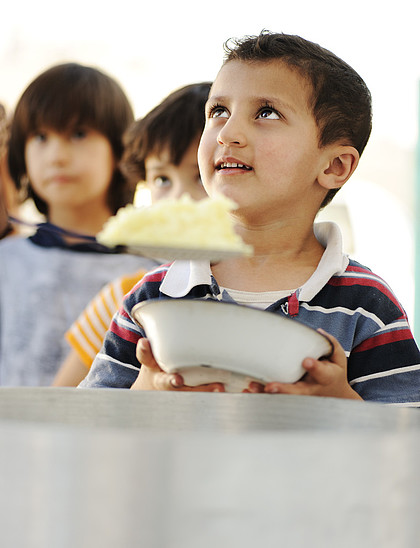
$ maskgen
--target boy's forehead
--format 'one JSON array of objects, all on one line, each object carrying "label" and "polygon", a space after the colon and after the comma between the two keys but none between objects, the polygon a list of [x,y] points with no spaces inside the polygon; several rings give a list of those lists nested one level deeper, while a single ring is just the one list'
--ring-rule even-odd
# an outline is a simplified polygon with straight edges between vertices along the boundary
[{"label": "boy's forehead", "polygon": [[307,108],[312,91],[312,84],[298,70],[291,67],[279,58],[265,61],[249,61],[235,60],[229,61],[223,65],[215,79],[210,92],[209,100],[219,97],[240,97],[271,98],[286,101],[292,106],[301,103]]}]

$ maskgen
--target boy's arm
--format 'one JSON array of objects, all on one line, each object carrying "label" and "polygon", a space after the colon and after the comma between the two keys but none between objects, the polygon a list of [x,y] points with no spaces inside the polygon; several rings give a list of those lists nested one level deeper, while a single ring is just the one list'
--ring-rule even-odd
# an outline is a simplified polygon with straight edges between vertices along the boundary
[{"label": "boy's arm", "polygon": [[378,401],[384,403],[403,405],[414,407],[420,407],[420,352],[408,323],[407,318],[403,316],[377,330],[372,336],[360,342],[352,350],[349,356],[348,363],[349,380],[350,384],[361,396],[365,400]]},{"label": "boy's arm", "polygon": [[[352,389],[347,379],[347,359],[344,350],[336,338],[322,330],[319,330],[330,339],[333,345],[333,352],[331,356],[328,360],[318,360],[311,358],[306,358],[302,364],[307,373],[302,380],[292,384],[275,382],[268,383],[263,390],[267,393],[276,393],[311,396],[331,397],[362,400],[361,396]],[[255,391],[259,391],[258,387],[253,384]]]},{"label": "boy's arm", "polygon": [[130,295],[124,301],[123,305],[120,309],[114,316],[107,332],[101,349],[95,358],[88,374],[78,387],[85,388],[130,388],[138,376],[140,365],[136,357],[136,345],[139,339],[144,336],[144,333],[134,322],[126,310],[132,307],[126,301],[130,299]]},{"label": "boy's arm", "polygon": [[52,386],[62,386],[67,387],[76,386],[84,379],[88,372],[88,368],[80,357],[76,350],[72,349],[58,371],[52,383]]}]

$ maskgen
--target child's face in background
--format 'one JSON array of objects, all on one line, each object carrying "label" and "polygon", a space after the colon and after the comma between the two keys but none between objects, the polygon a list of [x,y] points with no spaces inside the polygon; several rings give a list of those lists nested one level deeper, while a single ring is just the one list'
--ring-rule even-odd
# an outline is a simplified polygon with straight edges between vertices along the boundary
[{"label": "child's face in background", "polygon": [[320,169],[325,169],[325,154],[318,144],[318,129],[309,105],[311,88],[308,82],[295,71],[290,70],[284,63],[274,60],[265,62],[230,61],[222,67],[213,85],[206,108],[206,124],[200,144],[198,158],[204,186],[210,196],[219,191],[239,204],[238,214],[245,214],[262,223],[275,221],[288,215],[307,214],[306,204],[314,202],[314,191],[325,194],[316,182]]},{"label": "child's face in background", "polygon": [[194,200],[199,200],[208,196],[203,187],[200,176],[198,167],[197,154],[199,139],[198,137],[191,144],[184,155],[179,165],[171,164],[169,150],[165,149],[158,155],[148,156],[145,161],[146,180],[147,188],[150,190],[152,203],[163,198],[177,199],[187,192]]},{"label": "child's face in background", "polygon": [[25,159],[28,176],[34,191],[40,197],[48,204],[50,210],[56,206],[75,207],[107,202],[108,190],[115,167],[115,162],[111,144],[103,134],[88,128],[77,128],[68,132],[61,133],[47,128],[42,128],[35,134],[27,139],[25,147]]}]

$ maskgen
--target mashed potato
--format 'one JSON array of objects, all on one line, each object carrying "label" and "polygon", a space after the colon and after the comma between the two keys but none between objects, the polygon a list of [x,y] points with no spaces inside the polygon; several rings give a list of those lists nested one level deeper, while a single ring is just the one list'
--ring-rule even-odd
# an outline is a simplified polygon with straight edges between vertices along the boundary
[{"label": "mashed potato", "polygon": [[178,200],[163,199],[148,207],[136,207],[130,204],[120,210],[106,222],[102,230],[97,237],[98,241],[106,246],[113,247],[117,245],[132,246],[147,246],[201,249],[215,249],[227,251],[237,251],[246,254],[252,254],[252,247],[245,244],[239,236],[235,233],[232,219],[229,212],[237,206],[233,201],[223,196],[195,201],[185,194]]}]

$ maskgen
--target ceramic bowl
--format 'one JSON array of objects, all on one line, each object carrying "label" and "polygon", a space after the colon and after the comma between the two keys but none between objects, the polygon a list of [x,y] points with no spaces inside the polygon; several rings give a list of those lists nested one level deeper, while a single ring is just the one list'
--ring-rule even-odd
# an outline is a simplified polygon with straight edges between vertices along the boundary
[{"label": "ceramic bowl", "polygon": [[214,382],[224,382],[226,391],[239,392],[246,388],[252,379],[264,384],[271,381],[292,383],[300,379],[305,373],[301,363],[305,357],[318,358],[332,354],[332,345],[327,338],[315,330],[295,320],[280,314],[245,306],[211,300],[173,299],[159,299],[142,302],[134,306],[131,313],[135,321],[143,327],[149,340],[156,360],[165,372],[178,372],[183,376],[185,384],[192,386]]}]

